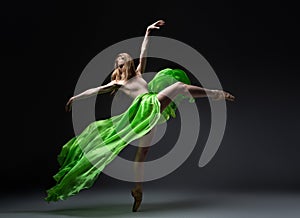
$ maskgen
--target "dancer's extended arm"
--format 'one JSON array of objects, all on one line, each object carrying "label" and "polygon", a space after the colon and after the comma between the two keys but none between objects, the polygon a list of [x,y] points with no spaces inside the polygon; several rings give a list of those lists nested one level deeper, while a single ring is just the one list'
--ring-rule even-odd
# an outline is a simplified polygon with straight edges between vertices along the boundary
[{"label": "dancer's extended arm", "polygon": [[105,85],[104,85],[94,88],[89,89],[81,93],[70,98],[67,103],[65,107],[66,111],[70,111],[72,106],[72,104],[76,99],[76,101],[82,99],[87,98],[94,95],[101,94],[105,93],[110,92],[115,89],[121,86],[114,80],[109,83]]},{"label": "dancer's extended arm", "polygon": [[160,29],[160,26],[164,25],[165,22],[163,20],[159,20],[154,23],[150,25],[147,27],[145,35],[142,43],[140,55],[139,60],[139,64],[136,70],[138,72],[136,73],[142,74],[144,72],[146,65],[146,57],[148,45],[149,37],[149,35],[152,29]]}]

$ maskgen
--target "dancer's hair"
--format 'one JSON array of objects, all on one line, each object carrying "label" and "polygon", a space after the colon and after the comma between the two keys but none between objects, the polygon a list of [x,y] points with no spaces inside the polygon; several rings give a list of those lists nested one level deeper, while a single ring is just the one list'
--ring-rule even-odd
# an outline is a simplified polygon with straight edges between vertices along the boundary
[{"label": "dancer's hair", "polygon": [[[121,53],[119,54],[118,54],[115,60],[115,67],[114,65],[115,70],[113,72],[111,76],[111,80],[124,80],[126,81],[130,79],[135,76],[136,76],[136,71],[133,59],[132,58],[129,54],[125,53]],[[119,68],[117,60],[119,57],[123,57],[125,62],[122,68],[125,68],[124,72]]]}]

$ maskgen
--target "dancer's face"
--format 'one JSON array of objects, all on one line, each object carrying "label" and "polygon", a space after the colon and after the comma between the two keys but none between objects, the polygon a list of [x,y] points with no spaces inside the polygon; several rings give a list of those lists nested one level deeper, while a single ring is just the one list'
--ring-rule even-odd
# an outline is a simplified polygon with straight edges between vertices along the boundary
[{"label": "dancer's face", "polygon": [[125,57],[124,56],[121,56],[117,57],[117,61],[116,59],[117,63],[117,66],[122,69],[123,65],[124,67],[125,61]]}]

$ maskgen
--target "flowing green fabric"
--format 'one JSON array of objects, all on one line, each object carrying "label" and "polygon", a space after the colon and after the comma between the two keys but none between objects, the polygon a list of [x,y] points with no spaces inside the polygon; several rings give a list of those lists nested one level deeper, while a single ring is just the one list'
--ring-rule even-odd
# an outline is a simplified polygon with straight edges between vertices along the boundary
[{"label": "flowing green fabric", "polygon": [[155,77],[148,83],[149,93],[142,94],[136,97],[130,107],[122,114],[103,120],[94,121],[85,128],[82,133],[69,140],[63,147],[57,159],[60,166],[59,171],[53,177],[57,184],[48,190],[45,200],[49,202],[52,201],[64,200],[76,194],[83,189],[90,188],[106,165],[110,163],[120,152],[127,145],[132,141],[145,135],[156,125],[169,119],[170,116],[175,117],[176,106],[180,101],[187,97],[181,96],[177,96],[169,106],[162,113],[164,119],[161,119],[160,108],[160,103],[157,97],[157,93],[166,87],[173,84],[178,81],[190,84],[190,81],[184,71],[180,70],[168,68],[157,73]]},{"label": "flowing green fabric", "polygon": [[[161,91],[165,88],[177,82],[181,82],[187,84],[191,84],[189,77],[186,74],[183,70],[179,69],[174,69],[166,68],[166,69],[159,71],[155,76],[148,84],[148,88],[150,92],[152,92],[157,93]],[[166,121],[171,117],[176,118],[176,113],[177,107],[183,99],[187,98],[188,97],[180,94],[166,107],[162,113],[164,119],[160,119],[159,123],[162,123]],[[194,103],[194,98],[190,97],[189,101]]]}]

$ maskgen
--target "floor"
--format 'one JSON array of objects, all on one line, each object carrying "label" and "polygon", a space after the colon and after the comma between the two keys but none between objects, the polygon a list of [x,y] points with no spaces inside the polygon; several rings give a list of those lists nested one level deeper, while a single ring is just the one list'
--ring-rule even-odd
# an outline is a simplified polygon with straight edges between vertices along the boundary
[{"label": "floor", "polygon": [[62,218],[66,217],[71,218],[84,217],[82,218],[97,217],[113,218],[132,217],[143,217],[147,218],[156,217],[162,218],[166,217],[179,218],[246,218],[300,218],[300,193],[293,193],[279,192],[275,193],[249,192],[220,192],[176,190],[156,190],[152,191],[148,190],[144,192],[143,202],[139,211],[134,214],[131,210],[133,200],[128,191],[122,190],[87,190],[64,201],[48,203],[43,201],[43,193],[38,192],[26,194],[26,196],[21,196],[11,195],[0,201],[0,218],[13,218],[17,217],[24,218],[55,218],[57,217]]}]

